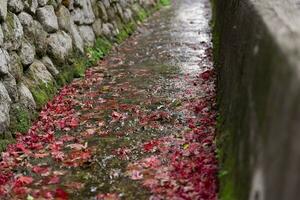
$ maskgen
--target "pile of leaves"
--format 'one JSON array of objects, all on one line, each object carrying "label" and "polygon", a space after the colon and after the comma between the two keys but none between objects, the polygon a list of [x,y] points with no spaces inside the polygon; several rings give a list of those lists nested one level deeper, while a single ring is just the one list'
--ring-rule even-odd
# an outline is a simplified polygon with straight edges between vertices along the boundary
[{"label": "pile of leaves", "polygon": [[179,134],[169,136],[153,140],[145,143],[141,146],[141,150],[147,152],[151,152],[152,155],[128,166],[127,173],[134,180],[140,180],[144,186],[150,189],[152,193],[151,200],[168,199],[198,199],[213,200],[217,199],[217,181],[216,176],[218,168],[215,152],[216,148],[214,143],[215,137],[216,114],[215,107],[215,91],[214,87],[215,75],[213,70],[207,70],[199,75],[200,84],[193,84],[206,94],[200,99],[191,101],[185,105],[190,117],[186,119],[188,127],[189,128]]},{"label": "pile of leaves", "polygon": [[[52,187],[59,184],[62,176],[66,174],[66,169],[79,167],[90,161],[94,150],[86,145],[81,135],[73,136],[69,133],[80,125],[79,114],[75,109],[77,106],[83,108],[87,106],[87,101],[80,102],[76,100],[75,96],[79,96],[79,92],[82,87],[88,88],[96,82],[101,82],[101,78],[98,73],[94,73],[90,70],[86,72],[86,77],[89,81],[84,80],[76,81],[69,85],[64,87],[56,97],[43,108],[37,120],[26,134],[17,134],[16,143],[10,144],[5,152],[2,152],[0,166],[0,197],[10,199],[29,199],[33,198],[56,199],[68,199],[68,194],[65,190],[71,189],[72,190],[84,187],[82,183],[72,182],[60,187]],[[50,164],[55,162],[55,167]]]}]

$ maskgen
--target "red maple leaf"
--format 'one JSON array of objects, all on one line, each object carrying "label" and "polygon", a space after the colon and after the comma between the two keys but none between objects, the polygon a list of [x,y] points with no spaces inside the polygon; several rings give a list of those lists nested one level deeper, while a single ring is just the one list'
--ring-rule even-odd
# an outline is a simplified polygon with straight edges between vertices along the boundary
[{"label": "red maple leaf", "polygon": [[62,189],[58,188],[57,190],[56,188],[55,194],[55,198],[61,200],[68,200],[69,198],[69,196],[67,192],[66,192]]},{"label": "red maple leaf", "polygon": [[15,182],[15,187],[20,187],[31,184],[33,182],[33,178],[28,176],[20,176],[20,178],[19,176]]}]

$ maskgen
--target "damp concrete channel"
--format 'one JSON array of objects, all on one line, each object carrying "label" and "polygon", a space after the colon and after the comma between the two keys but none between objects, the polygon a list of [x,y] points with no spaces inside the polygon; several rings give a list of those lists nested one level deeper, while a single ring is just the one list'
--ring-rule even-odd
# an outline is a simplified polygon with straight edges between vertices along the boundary
[{"label": "damp concrete channel", "polygon": [[[26,166],[20,166],[13,172],[33,177],[34,181],[26,187],[30,194],[25,198],[30,199],[39,194],[60,188],[67,193],[69,199],[168,199],[161,191],[158,196],[142,184],[140,174],[133,174],[128,172],[128,166],[148,156],[155,155],[155,151],[145,151],[145,144],[150,141],[165,137],[178,137],[182,132],[191,129],[187,123],[194,120],[197,116],[189,110],[189,106],[206,95],[200,86],[199,75],[213,69],[210,19],[211,21],[211,6],[209,0],[174,0],[172,4],[157,12],[140,26],[136,32],[122,44],[111,51],[104,59],[99,61],[97,65],[87,70],[85,78],[74,80],[71,86],[76,89],[76,95],[71,97],[77,103],[74,108],[79,120],[77,127],[70,129],[56,129],[54,133],[55,138],[64,138],[60,151],[64,153],[66,157],[75,150],[77,151],[92,152],[88,159],[77,164],[57,162],[53,157],[42,157],[28,159]],[[48,175],[35,174],[26,168],[30,162],[30,166],[48,167],[59,179],[50,179],[50,184],[41,184],[49,181]],[[204,87],[213,89],[209,91],[214,91],[214,82],[212,81]],[[177,199],[204,199],[199,196],[189,198],[181,196]],[[208,199],[216,199],[216,194],[212,194]],[[70,161],[74,161],[78,157],[74,156]],[[189,148],[186,143],[184,149]]]}]

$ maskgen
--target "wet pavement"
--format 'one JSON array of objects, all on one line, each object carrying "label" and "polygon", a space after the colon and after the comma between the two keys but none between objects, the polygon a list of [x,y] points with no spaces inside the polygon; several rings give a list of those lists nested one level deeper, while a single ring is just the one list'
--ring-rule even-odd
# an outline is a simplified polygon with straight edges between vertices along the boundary
[{"label": "wet pavement", "polygon": [[135,34],[92,68],[87,70],[85,78],[77,80],[62,89],[61,93],[43,109],[39,119],[26,136],[20,136],[16,145],[12,145],[3,156],[2,166],[6,171],[0,178],[0,194],[3,193],[3,199],[150,199],[216,199],[217,186],[216,181],[216,165],[214,141],[215,111],[215,80],[211,52],[211,32],[209,24],[211,17],[209,0],[176,0],[173,5],[158,12],[139,28],[139,33]]}]

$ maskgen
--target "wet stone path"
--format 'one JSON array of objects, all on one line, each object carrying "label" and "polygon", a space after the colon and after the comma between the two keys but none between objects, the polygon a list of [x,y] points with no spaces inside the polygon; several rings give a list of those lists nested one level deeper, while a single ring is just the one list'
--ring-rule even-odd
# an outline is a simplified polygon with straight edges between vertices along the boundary
[{"label": "wet stone path", "polygon": [[9,146],[2,156],[0,167],[0,194],[2,199],[131,199],[139,200],[146,199],[190,199],[215,200],[217,191],[217,165],[214,140],[215,132],[215,78],[212,61],[211,36],[209,24],[211,16],[209,0],[176,0],[172,6],[157,13],[142,26],[139,31],[97,64],[86,72],[85,78],[73,81],[70,85],[64,87],[56,97],[43,108],[38,119],[26,135],[19,136],[15,144]]}]

